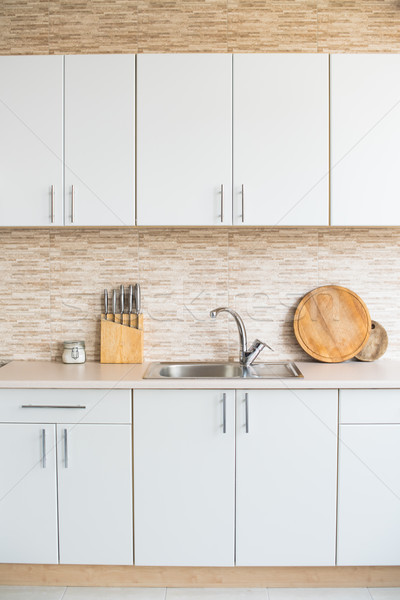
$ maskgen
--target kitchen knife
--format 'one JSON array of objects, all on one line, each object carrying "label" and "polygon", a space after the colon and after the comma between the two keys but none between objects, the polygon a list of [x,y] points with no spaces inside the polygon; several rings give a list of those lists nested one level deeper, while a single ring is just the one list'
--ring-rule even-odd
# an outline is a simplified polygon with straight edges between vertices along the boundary
[{"label": "kitchen knife", "polygon": [[104,289],[104,302],[105,320],[109,319],[108,318],[108,290],[106,289]]},{"label": "kitchen knife", "polygon": [[135,310],[136,314],[140,314],[141,310],[141,297],[140,284],[138,283],[136,284],[135,285]]},{"label": "kitchen knife", "polygon": [[124,322],[123,317],[124,319],[124,287],[122,284],[120,287],[120,308],[121,316],[120,323],[123,324]]},{"label": "kitchen knife", "polygon": [[132,326],[132,321],[133,303],[133,285],[130,285],[129,288],[129,326]]},{"label": "kitchen knife", "polygon": [[113,290],[112,305],[112,309],[114,323],[116,320],[116,311],[117,293],[115,289]]}]

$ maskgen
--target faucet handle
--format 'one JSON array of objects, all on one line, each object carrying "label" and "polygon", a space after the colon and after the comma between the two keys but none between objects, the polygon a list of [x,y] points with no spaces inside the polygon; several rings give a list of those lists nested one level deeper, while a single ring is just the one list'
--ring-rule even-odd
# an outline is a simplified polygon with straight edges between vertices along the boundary
[{"label": "faucet handle", "polygon": [[273,348],[271,347],[266,343],[261,341],[257,338],[252,343],[249,349],[248,350],[250,353],[259,348],[260,348],[259,352],[258,353],[262,351],[265,347],[272,351],[273,351]]},{"label": "faucet handle", "polygon": [[272,348],[267,344],[263,342],[258,339],[255,339],[249,348],[246,353],[245,366],[250,366],[257,357],[262,351],[265,347],[266,347],[272,351]]}]

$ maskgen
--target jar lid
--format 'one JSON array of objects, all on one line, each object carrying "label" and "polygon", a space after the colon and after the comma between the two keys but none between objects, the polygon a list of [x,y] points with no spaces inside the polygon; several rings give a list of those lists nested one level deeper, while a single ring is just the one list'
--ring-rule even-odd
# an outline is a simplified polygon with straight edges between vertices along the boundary
[{"label": "jar lid", "polygon": [[64,348],[69,349],[74,347],[85,348],[85,341],[64,341],[63,344]]}]

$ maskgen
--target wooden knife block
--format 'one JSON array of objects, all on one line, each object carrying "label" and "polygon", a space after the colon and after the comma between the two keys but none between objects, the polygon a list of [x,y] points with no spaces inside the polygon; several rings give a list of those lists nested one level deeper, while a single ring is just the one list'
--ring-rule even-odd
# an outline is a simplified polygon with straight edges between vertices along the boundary
[{"label": "wooden knife block", "polygon": [[123,314],[123,325],[121,325],[121,315],[116,315],[116,321],[112,320],[109,314],[106,321],[104,313],[101,316],[101,344],[100,363],[127,364],[143,363],[143,314],[131,315]]}]

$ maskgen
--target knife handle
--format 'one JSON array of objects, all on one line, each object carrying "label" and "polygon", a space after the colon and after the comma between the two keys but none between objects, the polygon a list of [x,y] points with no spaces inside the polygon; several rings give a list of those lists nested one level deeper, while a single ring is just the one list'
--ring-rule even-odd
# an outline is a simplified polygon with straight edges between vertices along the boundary
[{"label": "knife handle", "polygon": [[108,309],[108,290],[106,289],[104,289],[104,304],[105,314],[105,318],[107,321]]},{"label": "knife handle", "polygon": [[117,293],[115,289],[113,290],[112,305],[112,311],[114,319],[115,322],[116,309]]},{"label": "knife handle", "polygon": [[136,314],[139,314],[141,311],[141,294],[140,285],[138,282],[135,286],[135,310]]},{"label": "knife handle", "polygon": [[130,285],[129,288],[129,293],[128,297],[129,305],[129,325],[131,326],[132,315],[133,307],[133,285]]},{"label": "knife handle", "polygon": [[121,324],[123,324],[124,305],[124,287],[122,284],[120,287],[120,304],[121,320]]}]

